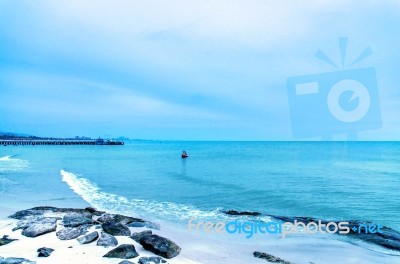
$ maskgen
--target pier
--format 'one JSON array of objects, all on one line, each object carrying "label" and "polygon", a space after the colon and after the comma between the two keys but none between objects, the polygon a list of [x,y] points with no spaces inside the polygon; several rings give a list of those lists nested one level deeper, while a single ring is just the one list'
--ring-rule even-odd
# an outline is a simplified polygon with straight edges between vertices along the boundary
[{"label": "pier", "polygon": [[124,142],[122,141],[107,140],[99,139],[77,140],[75,139],[0,139],[0,146],[21,146],[30,145],[34,146],[38,145],[124,145]]}]

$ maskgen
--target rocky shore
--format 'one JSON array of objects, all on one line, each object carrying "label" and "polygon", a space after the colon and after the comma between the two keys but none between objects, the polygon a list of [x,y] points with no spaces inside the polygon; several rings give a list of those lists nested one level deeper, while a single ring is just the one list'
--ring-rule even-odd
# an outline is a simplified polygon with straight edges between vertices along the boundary
[{"label": "rocky shore", "polygon": [[[347,242],[330,239],[306,236],[283,239],[276,235],[262,236],[247,239],[243,236],[228,234],[221,236],[199,233],[195,230],[191,231],[169,225],[163,222],[163,227],[156,223],[135,217],[96,210],[90,207],[82,209],[76,208],[62,208],[46,206],[42,206],[16,212],[6,219],[6,214],[0,221],[0,264],[55,264],[67,264],[71,263],[88,264],[96,263],[101,264],[152,264],[159,263],[182,264],[217,263],[254,263],[307,264],[316,263],[320,264],[339,263],[391,264],[398,262],[398,254],[387,254],[373,251]],[[387,232],[387,228],[382,236],[370,237],[367,241],[380,241],[397,249],[398,235],[396,231]],[[224,212],[234,218],[251,221],[264,214],[257,212],[244,212],[231,210]],[[272,219],[290,222],[299,221],[306,223],[319,219],[297,217],[289,218],[274,216]]]},{"label": "rocky shore", "polygon": [[[33,239],[52,232],[60,241],[76,240],[82,245],[94,243],[99,247],[109,248],[110,250],[101,257],[106,258],[119,259],[121,264],[138,263],[142,264],[159,263],[167,263],[167,259],[171,259],[177,256],[181,252],[181,248],[174,242],[167,238],[154,234],[152,230],[157,230],[160,228],[157,224],[138,218],[116,214],[112,214],[89,207],[84,209],[48,207],[35,207],[30,209],[19,211],[9,217],[18,220],[12,230],[14,232],[21,230],[21,235]],[[6,258],[0,257],[0,264],[37,263],[27,259],[14,256]],[[37,257],[51,258],[56,249],[40,246],[37,250]],[[6,245],[12,243],[18,243],[18,240],[5,235],[0,240],[0,246]],[[136,249],[139,245],[154,256],[140,256]],[[132,243],[122,244],[118,242],[118,237],[129,237]],[[142,229],[147,228],[145,231],[135,232],[138,228]],[[132,259],[137,262],[131,262]]]},{"label": "rocky shore", "polygon": [[[400,232],[388,227],[384,226],[382,228],[382,233],[377,232],[373,233],[358,232],[353,230],[352,227],[362,226],[368,226],[374,223],[366,221],[352,220],[343,220],[340,222],[348,222],[347,227],[351,228],[349,234],[340,234],[338,229],[334,234],[340,235],[344,235],[349,236],[356,239],[364,241],[371,244],[377,245],[386,249],[400,251]],[[231,216],[245,216],[249,217],[256,216],[267,216],[276,221],[280,221],[284,222],[295,223],[295,222],[302,223],[306,225],[312,222],[316,223],[320,223],[326,225],[330,222],[334,223],[339,224],[340,221],[336,221],[321,219],[310,217],[292,217],[263,214],[259,212],[247,211],[243,211],[230,210],[222,212]]]}]

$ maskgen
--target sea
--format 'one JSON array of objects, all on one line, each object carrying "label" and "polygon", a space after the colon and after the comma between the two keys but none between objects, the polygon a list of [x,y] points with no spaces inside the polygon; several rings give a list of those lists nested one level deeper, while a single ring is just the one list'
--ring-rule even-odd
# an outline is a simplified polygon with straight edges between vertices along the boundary
[{"label": "sea", "polygon": [[[368,221],[400,231],[400,142],[252,142],[162,141],[127,141],[121,146],[0,146],[0,208],[3,216],[16,210],[41,205],[76,207],[92,206],[102,210],[142,217],[154,221],[164,221],[184,228],[190,218],[207,221],[218,221],[227,217],[222,211],[229,210],[260,212],[264,215],[291,216],[305,216],[334,221],[355,220]],[[182,159],[180,155],[186,149],[190,158]]]}]

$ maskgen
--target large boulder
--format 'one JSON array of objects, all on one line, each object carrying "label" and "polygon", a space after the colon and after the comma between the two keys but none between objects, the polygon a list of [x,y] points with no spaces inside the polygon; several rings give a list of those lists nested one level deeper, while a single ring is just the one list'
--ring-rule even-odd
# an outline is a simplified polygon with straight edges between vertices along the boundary
[{"label": "large boulder", "polygon": [[145,236],[140,239],[140,243],[145,249],[150,251],[157,255],[170,259],[176,256],[180,253],[181,249],[179,246],[172,241],[166,238],[153,234],[154,235],[149,235]]},{"label": "large boulder", "polygon": [[2,246],[10,243],[17,240],[19,239],[10,239],[9,236],[5,235],[4,234],[3,238],[0,238],[0,246]]},{"label": "large boulder", "polygon": [[63,218],[63,222],[62,222],[65,227],[76,227],[81,225],[85,225],[92,224],[95,222],[90,218],[89,218],[84,215],[76,213],[67,213]]},{"label": "large boulder", "polygon": [[125,225],[121,223],[107,222],[101,225],[104,231],[112,235],[117,236],[130,236],[131,234],[130,229]]},{"label": "large boulder", "polygon": [[36,262],[35,261],[31,261],[27,259],[23,258],[17,258],[13,257],[5,258],[0,257],[0,264],[36,264]]},{"label": "large boulder", "polygon": [[253,254],[254,257],[266,260],[266,261],[271,263],[288,264],[294,264],[294,263],[284,260],[278,257],[276,257],[267,253],[256,251]]},{"label": "large boulder", "polygon": [[35,237],[48,233],[53,232],[56,230],[57,224],[57,218],[48,218],[44,217],[46,218],[37,218],[30,220],[27,221],[23,227],[20,227],[23,229],[22,234],[23,235],[29,237]]},{"label": "large boulder", "polygon": [[103,232],[102,232],[100,237],[97,241],[97,246],[109,247],[113,247],[118,245],[118,243],[117,239],[113,236],[107,233]]},{"label": "large boulder", "polygon": [[130,259],[139,256],[139,254],[137,253],[135,248],[134,245],[128,244],[123,244],[110,251],[105,255],[102,257],[113,258]]},{"label": "large boulder", "polygon": [[43,247],[41,248],[40,248],[37,250],[38,254],[39,252],[38,257],[49,257],[54,250],[54,249]]},{"label": "large boulder", "polygon": [[87,244],[92,242],[98,239],[99,235],[97,231],[93,231],[95,232],[92,232],[84,236],[77,238],[77,241],[81,244]]},{"label": "large boulder", "polygon": [[148,221],[134,221],[126,225],[129,227],[144,227],[158,230],[160,229],[160,225],[159,224]]},{"label": "large boulder", "polygon": [[92,215],[99,216],[103,215],[105,212],[103,211],[99,211],[95,208],[91,207],[88,207],[84,209],[92,214]]},{"label": "large boulder", "polygon": [[160,257],[141,257],[138,262],[138,264],[156,264],[167,263],[167,261]]},{"label": "large boulder", "polygon": [[71,240],[76,238],[87,233],[88,226],[81,226],[77,227],[68,227],[63,229],[56,232],[56,236],[61,240]]},{"label": "large boulder", "polygon": [[110,222],[115,223],[128,224],[134,222],[145,222],[144,220],[137,218],[126,216],[118,214],[111,214],[105,213],[97,219],[98,222],[103,223]]},{"label": "large boulder", "polygon": [[146,230],[141,232],[136,232],[131,235],[130,238],[137,242],[138,243],[140,243],[140,239],[145,236],[150,235],[152,235],[152,231],[150,230]]},{"label": "large boulder", "polygon": [[48,206],[39,206],[41,207],[36,207],[29,209],[19,211],[8,217],[16,219],[22,219],[26,217],[27,216],[42,216],[46,214],[51,214],[59,216],[63,216],[65,214],[72,213],[76,213],[81,214],[89,218],[91,218],[93,214],[85,209],[65,208],[60,208]]}]

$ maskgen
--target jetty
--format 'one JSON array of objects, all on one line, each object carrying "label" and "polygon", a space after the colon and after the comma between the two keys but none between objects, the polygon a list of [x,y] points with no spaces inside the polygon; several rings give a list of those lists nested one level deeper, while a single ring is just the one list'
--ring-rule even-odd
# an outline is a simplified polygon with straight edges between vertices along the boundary
[{"label": "jetty", "polygon": [[36,139],[28,138],[19,138],[17,139],[0,139],[0,146],[21,146],[30,145],[34,146],[39,145],[124,145],[124,141],[115,140],[93,139],[50,139],[34,138]]}]

